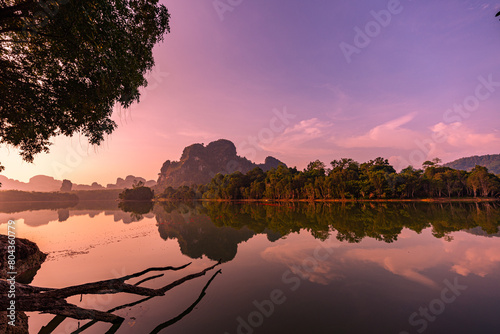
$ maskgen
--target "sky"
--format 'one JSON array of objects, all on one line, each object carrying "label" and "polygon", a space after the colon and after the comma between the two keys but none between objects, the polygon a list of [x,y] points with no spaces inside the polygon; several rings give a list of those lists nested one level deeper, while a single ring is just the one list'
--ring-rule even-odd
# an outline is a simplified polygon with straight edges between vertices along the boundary
[{"label": "sky", "polygon": [[149,85],[143,89],[140,102],[127,109],[116,108],[113,117],[119,127],[98,147],[90,146],[83,136],[56,137],[49,153],[36,155],[34,163],[23,162],[15,148],[0,146],[0,161],[6,168],[2,175],[26,182],[33,176],[42,174],[79,183],[89,184],[95,181],[104,184],[115,182],[116,178],[133,175],[155,180],[164,161],[180,159],[183,148],[194,143],[207,143],[222,138],[233,141],[240,155],[259,163],[270,155],[302,170],[311,161],[319,159],[328,165],[332,160],[347,157],[363,162],[381,156],[388,159],[398,170],[411,164],[419,168],[423,161],[437,157],[446,162],[465,156],[500,153],[500,119],[498,115],[500,103],[500,22],[494,16],[500,9],[497,1],[363,0],[337,1],[311,0],[164,0],[171,15],[171,31],[154,50],[156,66],[148,76]]}]

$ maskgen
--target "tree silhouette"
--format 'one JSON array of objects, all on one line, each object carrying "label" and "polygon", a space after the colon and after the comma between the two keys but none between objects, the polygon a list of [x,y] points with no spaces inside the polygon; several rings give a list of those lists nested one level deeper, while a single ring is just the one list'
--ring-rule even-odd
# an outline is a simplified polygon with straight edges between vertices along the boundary
[{"label": "tree silhouette", "polygon": [[105,135],[111,133],[117,125],[110,117],[116,103],[126,108],[139,99],[139,87],[148,85],[144,75],[155,65],[152,50],[169,29],[169,15],[167,9],[156,0],[141,1],[119,0],[114,1],[100,0],[63,0],[53,1],[13,0],[0,2],[0,142],[20,149],[21,156],[27,161],[32,162],[35,154],[48,151],[51,138],[58,135],[70,136],[75,133],[82,133],[92,145],[101,143]]}]

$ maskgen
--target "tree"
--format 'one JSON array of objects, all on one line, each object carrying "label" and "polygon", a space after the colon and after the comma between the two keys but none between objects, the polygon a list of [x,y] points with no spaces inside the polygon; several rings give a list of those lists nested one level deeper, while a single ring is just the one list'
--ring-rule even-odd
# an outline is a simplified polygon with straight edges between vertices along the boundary
[{"label": "tree", "polygon": [[331,163],[332,169],[328,176],[328,182],[332,195],[336,198],[357,197],[359,192],[359,163],[349,158],[343,158],[340,160],[333,160]]},{"label": "tree", "polygon": [[432,162],[433,162],[435,166],[437,166],[443,161],[439,158],[437,157],[433,159],[432,158]]},{"label": "tree", "polygon": [[140,180],[135,180],[133,183],[133,189],[139,188],[144,186],[144,182]]},{"label": "tree", "polygon": [[487,168],[482,166],[477,165],[471,172],[467,180],[467,184],[473,191],[475,198],[479,189],[482,196],[486,197],[497,192],[499,189],[499,181],[497,177],[493,174],[489,173]]},{"label": "tree", "polygon": [[390,179],[390,175],[396,173],[394,167],[389,164],[388,160],[378,156],[377,158],[364,163],[360,165],[360,169],[363,175],[361,183],[361,188],[360,192],[371,197],[376,196],[380,198],[385,198],[389,196],[392,188],[388,181]]},{"label": "tree", "polygon": [[314,176],[324,175],[325,173],[325,164],[319,160],[315,160],[315,161],[310,162],[304,172],[308,173],[309,175]]},{"label": "tree", "polygon": [[61,186],[60,191],[63,192],[67,192],[71,191],[72,187],[72,182],[70,180],[64,179]]},{"label": "tree", "polygon": [[399,188],[403,196],[409,198],[414,198],[420,184],[419,183],[422,174],[422,170],[416,170],[411,165],[406,168],[402,170],[400,174],[403,179],[402,183]]},{"label": "tree", "polygon": [[423,161],[422,166],[425,170],[426,169],[430,167],[435,165],[436,164],[432,161],[428,160],[424,162]]},{"label": "tree", "polygon": [[124,191],[119,194],[119,199],[123,201],[151,201],[154,197],[154,192],[151,188],[142,186],[137,186],[139,187],[135,187],[132,189],[124,189]]},{"label": "tree", "polygon": [[93,144],[98,144],[115,129],[116,125],[110,118],[116,103],[126,108],[139,99],[139,87],[148,85],[144,75],[154,67],[152,49],[169,30],[169,15],[167,9],[156,0],[71,0],[62,0],[47,2],[32,0],[0,1],[0,142],[20,149],[21,156],[27,161],[32,162],[35,154],[48,151],[51,138],[57,135],[70,136],[75,133],[81,133]]}]

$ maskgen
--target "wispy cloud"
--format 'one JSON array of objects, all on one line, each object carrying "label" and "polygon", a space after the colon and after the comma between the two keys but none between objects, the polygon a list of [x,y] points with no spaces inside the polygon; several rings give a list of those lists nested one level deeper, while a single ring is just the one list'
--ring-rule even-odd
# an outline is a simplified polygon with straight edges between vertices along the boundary
[{"label": "wispy cloud", "polygon": [[206,131],[194,129],[183,129],[179,131],[178,130],[177,135],[186,137],[195,138],[196,140],[203,139],[213,139],[218,138],[218,134],[217,134],[213,132]]},{"label": "wispy cloud", "polygon": [[492,153],[497,152],[500,147],[500,138],[497,133],[491,132],[478,132],[471,128],[460,122],[450,123],[452,124],[438,123],[434,125],[430,128],[432,136],[445,138],[442,142],[429,144],[430,150],[429,154],[440,157],[445,161],[454,159],[458,156],[463,156]]},{"label": "wispy cloud", "polygon": [[271,152],[278,152],[285,155],[288,154],[292,154],[299,155],[323,152],[324,148],[315,147],[311,145],[311,142],[322,138],[324,139],[329,137],[333,123],[321,121],[317,118],[312,118],[310,119],[303,120],[287,128],[271,142],[269,144],[261,143],[259,144],[262,149]]},{"label": "wispy cloud", "polygon": [[480,133],[476,132],[460,122],[450,124],[438,123],[431,127],[432,132],[441,134],[446,137],[446,143],[451,146],[459,148],[470,148],[479,149],[485,146],[500,148],[500,138],[494,133]]},{"label": "wispy cloud", "polygon": [[[344,264],[341,258],[334,256],[324,261],[316,261],[314,268],[308,268],[309,270],[304,269],[302,265],[306,259],[311,259],[315,251],[319,244],[314,239],[300,242],[295,242],[291,241],[270,247],[266,248],[261,254],[262,258],[270,262],[283,264],[287,266],[289,270],[298,275],[302,276],[310,282],[323,285],[327,285],[335,280],[340,280],[345,278],[345,271]],[[335,240],[331,242],[336,245],[341,245]],[[296,236],[291,236],[292,240]]]},{"label": "wispy cloud", "polygon": [[345,139],[341,139],[337,140],[337,144],[342,147],[351,148],[401,148],[405,149],[410,148],[415,140],[421,137],[421,134],[416,131],[402,127],[406,124],[413,120],[416,115],[416,111],[376,126],[371,129],[366,133],[362,135]]}]

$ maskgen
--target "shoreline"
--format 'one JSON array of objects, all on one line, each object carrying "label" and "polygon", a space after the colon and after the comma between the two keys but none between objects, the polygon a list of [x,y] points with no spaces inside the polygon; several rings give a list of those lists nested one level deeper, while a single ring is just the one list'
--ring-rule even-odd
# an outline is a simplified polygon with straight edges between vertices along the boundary
[{"label": "shoreline", "polygon": [[256,203],[276,202],[291,203],[317,203],[353,203],[360,202],[358,203],[375,202],[383,203],[392,202],[415,202],[438,203],[463,202],[475,203],[484,202],[500,202],[500,198],[433,198],[411,199],[317,199],[313,200],[303,199],[193,199],[189,200],[169,199],[160,198],[152,200],[155,202],[182,202],[186,201],[209,202],[213,202]]}]

